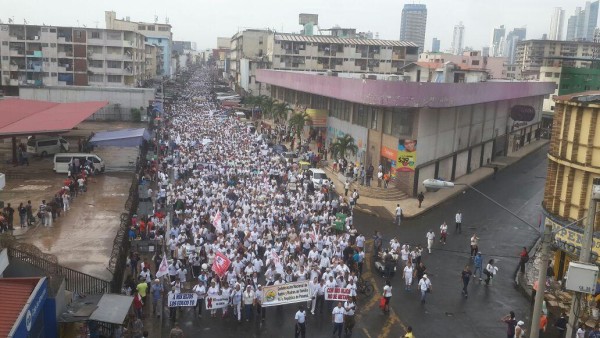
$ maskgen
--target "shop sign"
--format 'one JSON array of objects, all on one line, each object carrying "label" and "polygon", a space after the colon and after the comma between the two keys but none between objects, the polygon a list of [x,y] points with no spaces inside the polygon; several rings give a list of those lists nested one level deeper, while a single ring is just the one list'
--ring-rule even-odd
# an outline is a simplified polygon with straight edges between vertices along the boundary
[{"label": "shop sign", "polygon": [[309,281],[302,281],[300,282],[295,282],[276,285],[266,286],[263,289],[263,295],[262,306],[266,307],[301,302],[305,302],[311,299],[309,288]]},{"label": "shop sign", "polygon": [[381,156],[388,159],[395,161],[397,158],[397,150],[382,146],[381,149]]},{"label": "shop sign", "polygon": [[400,139],[398,146],[396,171],[405,172],[414,172],[416,165],[416,160],[417,140],[407,139]]},{"label": "shop sign", "polygon": [[327,127],[327,124],[328,110],[320,109],[306,109],[306,112],[311,119],[311,126],[314,127]]},{"label": "shop sign", "polygon": [[[553,230],[560,229],[555,233],[554,238],[555,246],[564,251],[574,256],[579,256],[583,239],[583,229],[580,231],[568,228],[562,228],[562,225],[546,217],[546,224],[552,224]],[[600,239],[595,237],[594,236],[592,248],[592,257],[597,259],[600,255]]]}]

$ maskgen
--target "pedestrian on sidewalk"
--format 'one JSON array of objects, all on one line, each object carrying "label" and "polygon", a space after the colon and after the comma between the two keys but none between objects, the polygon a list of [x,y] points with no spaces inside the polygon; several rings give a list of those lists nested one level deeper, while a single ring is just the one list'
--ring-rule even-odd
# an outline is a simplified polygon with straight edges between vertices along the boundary
[{"label": "pedestrian on sidewalk", "polygon": [[440,226],[440,243],[446,244],[447,234],[448,227],[445,221]]},{"label": "pedestrian on sidewalk", "polygon": [[333,336],[335,336],[337,331],[338,337],[339,338],[341,338],[342,333],[343,329],[344,319],[345,310],[342,306],[342,302],[340,300],[337,305],[332,311],[333,332]]},{"label": "pedestrian on sidewalk", "polygon": [[424,304],[426,301],[426,294],[432,292],[432,287],[431,282],[428,278],[427,274],[424,274],[418,285],[419,285],[421,293],[421,304]]},{"label": "pedestrian on sidewalk", "polygon": [[402,209],[400,206],[400,204],[397,204],[397,206],[395,210],[395,223],[398,227],[399,226],[401,225],[402,217]]},{"label": "pedestrian on sidewalk", "polygon": [[523,249],[520,254],[519,268],[522,275],[524,275],[525,271],[525,264],[529,261],[529,257],[528,252],[526,247],[523,247]]},{"label": "pedestrian on sidewalk", "polygon": [[363,166],[361,166],[360,173],[360,185],[364,186],[366,184],[365,180],[366,178],[366,174],[365,170]]},{"label": "pedestrian on sidewalk", "polygon": [[301,304],[298,311],[296,312],[295,317],[296,322],[295,329],[295,338],[301,337],[304,338],[306,337],[306,312],[303,304]]},{"label": "pedestrian on sidewalk", "polygon": [[412,327],[410,326],[409,325],[406,329],[406,334],[402,337],[405,338],[414,338],[413,331]]},{"label": "pedestrian on sidewalk", "polygon": [[472,261],[478,251],[478,243],[479,237],[474,233],[471,238],[470,241],[470,247],[471,251],[470,254]]},{"label": "pedestrian on sidewalk", "polygon": [[459,233],[462,233],[461,224],[462,226],[462,213],[460,210],[456,213],[455,218],[455,224],[456,222],[455,229],[455,234],[458,230]]},{"label": "pedestrian on sidewalk", "polygon": [[474,260],[474,270],[473,277],[474,279],[479,271],[479,281],[482,281],[482,265],[483,261],[482,257],[481,252],[478,252],[475,257]]},{"label": "pedestrian on sidewalk", "polygon": [[596,324],[593,330],[589,333],[589,337],[587,338],[600,338],[600,325],[598,324]]},{"label": "pedestrian on sidewalk", "polygon": [[422,204],[422,203],[424,200],[424,196],[423,192],[419,192],[418,196],[417,197],[418,201],[419,205],[418,203],[418,208],[421,208]]},{"label": "pedestrian on sidewalk", "polygon": [[383,175],[383,173],[381,169],[380,169],[377,174],[378,186],[380,188],[382,187]]},{"label": "pedestrian on sidewalk", "polygon": [[468,296],[468,285],[470,281],[472,274],[469,265],[466,265],[462,272],[461,271],[461,275],[463,286],[462,293],[465,298],[469,297]]},{"label": "pedestrian on sidewalk", "polygon": [[427,242],[427,246],[429,254],[433,253],[431,251],[433,243],[435,237],[435,233],[431,230],[426,234]]},{"label": "pedestrian on sidewalk", "polygon": [[559,333],[558,337],[563,338],[565,337],[567,326],[568,321],[567,316],[565,312],[561,312],[561,313],[560,317],[556,320],[554,325]]},{"label": "pedestrian on sidewalk", "polygon": [[242,300],[244,305],[244,309],[246,321],[250,321],[253,317],[253,309],[255,305],[255,294],[252,288],[252,285],[247,285],[246,290],[243,294],[243,298]]},{"label": "pedestrian on sidewalk", "polygon": [[202,318],[202,309],[204,306],[204,300],[206,296],[207,292],[204,282],[198,280],[198,284],[197,284],[193,287],[192,291],[197,294],[197,304],[196,308],[198,309],[198,317]]}]

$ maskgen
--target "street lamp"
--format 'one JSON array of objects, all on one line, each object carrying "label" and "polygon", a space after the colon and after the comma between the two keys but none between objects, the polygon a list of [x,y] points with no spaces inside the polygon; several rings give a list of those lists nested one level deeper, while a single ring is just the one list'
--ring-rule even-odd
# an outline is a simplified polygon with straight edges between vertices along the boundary
[{"label": "street lamp", "polygon": [[[548,265],[550,255],[549,251],[552,239],[552,228],[551,224],[546,224],[542,239],[541,259],[538,280],[538,289],[536,294],[532,318],[530,333],[530,338],[539,338],[539,320],[541,315],[544,297],[546,278],[546,268]],[[465,183],[456,183],[434,179],[427,179],[423,181],[423,185],[430,191],[436,191],[440,189],[453,187],[459,185],[463,185],[468,187],[503,209],[539,233],[539,229],[522,218],[490,197],[474,187]]]}]

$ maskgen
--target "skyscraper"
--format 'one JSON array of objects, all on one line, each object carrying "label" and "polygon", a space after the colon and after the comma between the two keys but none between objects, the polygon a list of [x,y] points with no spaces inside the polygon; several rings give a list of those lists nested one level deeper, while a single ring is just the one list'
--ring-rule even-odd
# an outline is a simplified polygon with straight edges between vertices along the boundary
[{"label": "skyscraper", "polygon": [[461,55],[464,47],[464,40],[465,28],[462,22],[462,20],[459,24],[454,26],[453,39],[451,48],[454,55]]},{"label": "skyscraper", "polygon": [[593,41],[594,34],[594,30],[596,27],[598,18],[598,14],[600,2],[598,0],[593,2],[586,2],[585,9],[582,10],[581,7],[576,7],[575,14],[569,17],[567,24],[567,35],[566,33],[567,40]]},{"label": "skyscraper", "polygon": [[548,36],[549,40],[562,40],[562,35],[565,11],[559,7],[555,7],[552,14],[551,18],[550,31]]},{"label": "skyscraper", "polygon": [[503,56],[507,57],[508,64],[513,64],[515,60],[515,56],[518,42],[522,41],[526,39],[526,28],[524,27],[522,28],[515,28],[510,32],[506,36],[504,52]]},{"label": "skyscraper", "polygon": [[422,52],[424,48],[426,28],[427,18],[427,9],[425,4],[405,4],[402,11],[400,35],[400,41],[410,41],[416,43],[419,47],[419,52]]},{"label": "skyscraper", "polygon": [[503,48],[502,43],[504,39],[506,30],[504,25],[502,25],[498,28],[494,28],[492,36],[492,40],[490,46],[490,55],[494,57],[498,57],[502,56]]},{"label": "skyscraper", "polygon": [[439,52],[440,50],[440,40],[436,38],[433,38],[432,43],[432,47],[431,52]]}]

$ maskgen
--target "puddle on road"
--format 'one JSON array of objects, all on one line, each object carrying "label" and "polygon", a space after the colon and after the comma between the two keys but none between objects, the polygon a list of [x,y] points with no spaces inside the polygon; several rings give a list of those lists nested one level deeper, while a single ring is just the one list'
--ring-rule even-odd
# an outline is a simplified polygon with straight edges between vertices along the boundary
[{"label": "puddle on road", "polygon": [[52,186],[50,185],[19,185],[21,186],[10,189],[10,191],[43,191]]}]

